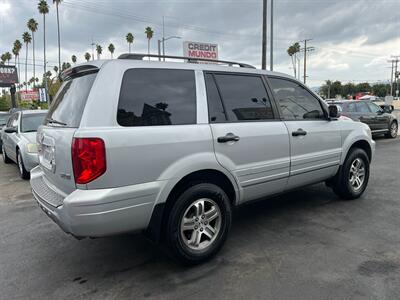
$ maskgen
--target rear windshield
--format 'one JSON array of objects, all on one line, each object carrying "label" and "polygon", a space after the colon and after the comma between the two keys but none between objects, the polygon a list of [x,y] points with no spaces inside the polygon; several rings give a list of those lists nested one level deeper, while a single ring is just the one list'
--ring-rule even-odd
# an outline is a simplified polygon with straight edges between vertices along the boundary
[{"label": "rear windshield", "polygon": [[43,124],[46,114],[33,114],[29,115],[22,115],[21,128],[21,132],[36,132],[39,126]]},{"label": "rear windshield", "polygon": [[8,120],[10,115],[6,114],[0,114],[0,126],[2,126],[6,124]]},{"label": "rear windshield", "polygon": [[[92,74],[82,75],[68,80],[63,83],[55,97],[46,118],[46,124],[61,124],[67,127],[78,127],[81,119],[86,102],[97,73],[90,73]],[[55,121],[52,123],[48,121],[50,119]]]}]

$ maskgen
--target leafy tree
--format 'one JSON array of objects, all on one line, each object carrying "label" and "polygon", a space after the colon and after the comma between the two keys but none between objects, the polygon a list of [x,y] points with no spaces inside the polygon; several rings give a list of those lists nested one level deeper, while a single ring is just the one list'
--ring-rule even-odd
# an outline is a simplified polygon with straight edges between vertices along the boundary
[{"label": "leafy tree", "polygon": [[6,95],[2,95],[4,96],[0,96],[0,111],[8,111],[11,107],[10,102]]},{"label": "leafy tree", "polygon": [[145,33],[148,40],[148,54],[150,54],[150,41],[152,38],[154,34],[154,32],[152,28],[150,27],[146,27],[145,29]]},{"label": "leafy tree", "polygon": [[27,25],[28,28],[31,32],[32,36],[32,40],[33,58],[33,76],[36,77],[36,72],[35,55],[35,37],[34,33],[38,30],[38,22],[34,19],[32,18],[28,20]]},{"label": "leafy tree", "polygon": [[85,59],[88,63],[89,61],[91,58],[91,57],[90,53],[86,52],[84,56]]},{"label": "leafy tree", "polygon": [[22,36],[22,38],[24,42],[26,45],[26,53],[25,70],[25,82],[27,82],[27,69],[28,53],[28,46],[30,42],[31,44],[32,39],[30,34],[28,33],[30,32],[24,32]]},{"label": "leafy tree", "polygon": [[113,54],[115,50],[115,47],[111,42],[108,47],[108,49],[111,54],[111,59],[113,59]]},{"label": "leafy tree", "polygon": [[96,45],[97,59],[100,59],[100,57],[102,53],[102,47],[100,45]]},{"label": "leafy tree", "polygon": [[53,4],[56,4],[56,9],[57,23],[58,41],[58,51],[59,67],[60,69],[61,59],[61,55],[60,38],[60,31],[59,14],[59,4],[63,1],[61,0],[53,0]]},{"label": "leafy tree", "polygon": [[133,43],[134,39],[134,37],[132,33],[128,33],[126,36],[126,41],[128,42],[129,48],[129,53],[131,53],[131,44]]}]

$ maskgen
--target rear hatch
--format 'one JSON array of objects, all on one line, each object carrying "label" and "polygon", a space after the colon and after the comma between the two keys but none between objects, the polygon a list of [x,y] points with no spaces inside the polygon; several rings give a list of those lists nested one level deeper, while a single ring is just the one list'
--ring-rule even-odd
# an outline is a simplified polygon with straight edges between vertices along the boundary
[{"label": "rear hatch", "polygon": [[79,126],[86,102],[99,69],[97,67],[85,65],[68,70],[62,74],[63,83],[53,100],[43,125],[38,130],[37,138],[38,148],[39,164],[45,175],[45,179],[62,193],[67,194],[71,193],[76,187],[73,174],[71,151],[71,147],[75,131]]}]

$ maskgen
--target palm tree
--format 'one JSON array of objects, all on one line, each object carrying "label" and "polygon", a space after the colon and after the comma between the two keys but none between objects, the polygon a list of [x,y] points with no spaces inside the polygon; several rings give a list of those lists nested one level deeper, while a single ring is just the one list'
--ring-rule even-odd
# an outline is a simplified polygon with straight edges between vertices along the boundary
[{"label": "palm tree", "polygon": [[3,65],[4,65],[6,60],[5,53],[1,55],[0,58],[0,64]]},{"label": "palm tree", "polygon": [[37,30],[38,28],[38,24],[36,20],[32,18],[28,20],[27,26],[30,31],[31,31],[32,35],[33,59],[33,75],[34,79],[36,77],[35,70],[35,41],[34,34]]},{"label": "palm tree", "polygon": [[111,59],[113,59],[113,54],[115,50],[115,47],[111,42],[108,47],[108,49],[111,54]]},{"label": "palm tree", "polygon": [[56,4],[57,23],[58,41],[58,53],[59,63],[59,67],[60,69],[61,59],[60,36],[60,32],[59,15],[59,4],[63,1],[61,0],[53,0],[53,4]]},{"label": "palm tree", "polygon": [[7,61],[8,66],[10,63],[9,63],[12,58],[12,56],[10,52],[6,52],[4,55],[5,61]]},{"label": "palm tree", "polygon": [[57,74],[59,69],[58,69],[57,65],[56,67],[55,65],[53,69],[56,74]]},{"label": "palm tree", "polygon": [[128,33],[126,36],[126,41],[128,42],[129,48],[129,53],[131,53],[131,44],[133,43],[134,39],[134,37],[132,33]]},{"label": "palm tree", "polygon": [[[146,27],[145,29],[145,33],[147,37],[148,41],[148,54],[150,55],[150,41],[153,36],[154,32],[151,27]],[[150,59],[150,58],[149,56],[149,61]]]},{"label": "palm tree", "polygon": [[25,82],[28,82],[27,77],[27,70],[28,54],[28,46],[30,42],[31,44],[32,39],[31,34],[30,36],[29,32],[24,32],[22,36],[22,38],[24,42],[26,45],[26,53],[25,70]]},{"label": "palm tree", "polygon": [[96,45],[97,59],[100,59],[100,57],[102,53],[102,47],[100,45]]},{"label": "palm tree", "polygon": [[71,59],[74,64],[76,64],[77,61],[77,57],[74,55],[72,55]]},{"label": "palm tree", "polygon": [[[43,15],[43,32],[44,40],[43,38],[44,44],[44,74],[48,73],[46,71],[46,27],[45,16],[48,12],[49,14],[49,7],[46,1],[47,0],[40,0],[38,4],[38,7],[39,13]],[[47,86],[47,81],[45,78],[45,85],[46,93],[48,89]]]},{"label": "palm tree", "polygon": [[[20,51],[22,47],[22,43],[18,39],[14,41],[13,48],[13,53],[15,57],[16,65],[18,64],[18,73],[19,81],[20,79],[20,62],[19,57]],[[17,62],[18,60],[18,63]]]},{"label": "palm tree", "polygon": [[89,61],[91,58],[91,57],[90,53],[86,52],[84,56],[85,59],[88,63]]}]

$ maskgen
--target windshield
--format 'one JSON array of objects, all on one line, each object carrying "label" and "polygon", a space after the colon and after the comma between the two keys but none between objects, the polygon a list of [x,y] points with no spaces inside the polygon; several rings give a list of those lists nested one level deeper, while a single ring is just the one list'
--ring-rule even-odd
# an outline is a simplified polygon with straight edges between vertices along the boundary
[{"label": "windshield", "polygon": [[43,124],[44,119],[46,115],[47,114],[31,114],[29,115],[22,115],[21,130],[21,132],[33,132],[37,131],[38,127]]},{"label": "windshield", "polygon": [[57,124],[57,126],[62,125],[68,127],[78,127],[81,119],[88,95],[89,95],[91,88],[96,77],[96,73],[92,73],[90,74],[82,75],[66,81],[62,85],[54,99],[46,118],[46,124]]},{"label": "windshield", "polygon": [[7,122],[9,118],[10,115],[8,114],[0,114],[0,126],[4,126]]}]

